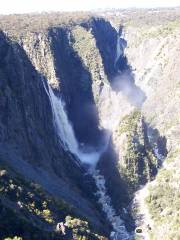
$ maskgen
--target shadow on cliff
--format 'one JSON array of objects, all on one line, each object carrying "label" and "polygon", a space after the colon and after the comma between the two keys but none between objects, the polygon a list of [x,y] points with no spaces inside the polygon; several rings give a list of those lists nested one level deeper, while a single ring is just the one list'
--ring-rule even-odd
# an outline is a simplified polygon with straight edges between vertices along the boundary
[{"label": "shadow on cliff", "polygon": [[159,170],[162,166],[163,162],[167,155],[167,141],[165,137],[160,135],[160,133],[157,128],[153,128],[147,123],[143,119],[142,133],[143,131],[143,138],[142,135],[138,141],[137,136],[132,136],[132,143],[135,143],[134,147],[127,147],[128,155],[126,164],[126,168],[131,174],[131,179],[138,176],[137,184],[135,184],[131,181],[123,174],[123,170],[121,168],[121,163],[117,161],[119,161],[112,142],[112,139],[110,139],[109,144],[106,150],[102,155],[99,162],[98,161],[97,167],[106,180],[106,186],[108,195],[111,196],[112,205],[116,209],[116,213],[121,216],[124,221],[126,227],[128,231],[132,231],[136,228],[135,220],[131,214],[131,210],[129,207],[134,196],[133,195],[140,187],[151,181],[155,179],[157,174]]},{"label": "shadow on cliff", "polygon": [[[28,179],[30,175],[33,180],[41,185],[49,192],[55,196],[62,198],[77,209],[79,208],[79,213],[83,211],[85,217],[89,218],[94,227],[104,232],[103,226],[104,224],[108,227],[107,223],[103,220],[95,200],[93,193],[96,187],[92,178],[88,177],[84,177],[84,170],[76,164],[74,157],[71,153],[67,153],[60,144],[54,128],[52,111],[50,101],[43,85],[43,80],[46,85],[47,78],[35,69],[25,51],[17,42],[13,42],[2,32],[0,32],[0,53],[1,57],[0,62],[0,109],[1,113],[0,118],[0,154],[2,159],[13,167],[13,169],[18,169],[19,173]],[[25,173],[23,166],[27,167],[28,174]],[[41,172],[46,171],[44,180]],[[59,182],[63,185],[56,188]],[[79,200],[81,203],[81,209],[79,206]],[[71,192],[67,192],[70,187]],[[22,164],[24,161],[26,164]]]},{"label": "shadow on cliff", "polygon": [[[97,18],[92,20],[92,24],[83,24],[83,26],[89,29],[92,28],[92,32],[94,36],[96,41],[96,45],[99,50],[102,60],[105,72],[108,78],[109,83],[113,91],[118,92],[122,92],[127,98],[131,104],[137,108],[141,108],[145,100],[146,100],[146,96],[144,92],[140,87],[136,85],[132,66],[128,63],[128,59],[125,53],[125,49],[128,45],[127,41],[123,38],[123,27],[121,26],[118,33],[111,25],[110,23],[101,18]],[[100,161],[98,163],[98,167],[103,175],[105,176],[107,189],[109,194],[112,198],[113,206],[115,206],[117,211],[122,208],[127,206],[131,198],[128,194],[128,186],[119,173],[117,165],[117,157],[112,143],[110,139],[109,145],[105,153],[101,157]],[[167,152],[166,147],[166,139],[160,135],[157,129],[152,129],[153,134],[156,133],[157,137],[157,148],[162,155],[166,156]],[[160,168],[162,164],[159,160],[156,166],[149,166],[150,176],[151,174],[152,179],[156,176],[159,166]],[[122,211],[121,212],[127,224],[128,221],[127,227],[131,230],[134,226],[134,223],[130,215],[124,215]],[[147,155],[145,148],[143,146],[144,155]],[[144,185],[147,181],[147,179],[143,179]],[[147,142],[149,142],[147,135],[146,137]],[[140,166],[140,170],[145,167]],[[149,147],[148,143],[146,147]]]},{"label": "shadow on cliff", "polygon": [[[38,159],[38,161],[34,161],[34,165],[40,163],[42,159],[42,152],[44,148],[44,156],[49,156],[47,148],[44,147],[48,144],[47,138],[45,138],[45,133],[52,136],[52,129],[48,126],[52,116],[52,114],[46,115],[46,109],[50,109],[50,104],[47,99],[43,90],[42,82],[39,81],[39,75],[28,58],[28,57],[19,44],[12,42],[2,31],[0,35],[1,44],[0,49],[1,59],[0,63],[1,81],[0,80],[1,88],[1,106],[0,104],[1,112],[1,122],[2,124],[1,129],[5,130],[1,137],[1,142],[11,143],[17,145],[17,148],[21,148],[21,152],[23,153],[23,157],[29,159],[30,162],[33,159]],[[40,119],[45,119],[41,123]]]},{"label": "shadow on cliff", "polygon": [[105,72],[108,78],[109,83],[113,91],[118,92],[122,92],[126,96],[130,103],[136,107],[141,107],[146,98],[146,95],[140,87],[136,85],[133,70],[131,65],[129,65],[127,57],[124,52],[124,51],[127,46],[127,42],[123,36],[123,26],[120,27],[118,32],[112,27],[110,23],[102,19],[94,19],[94,24],[92,28],[92,32],[96,40],[96,45],[101,55],[104,67]]},{"label": "shadow on cliff", "polygon": [[105,177],[106,181],[106,182],[107,193],[111,198],[112,205],[115,210],[117,215],[120,215],[122,220],[123,220],[128,231],[130,232],[134,230],[135,224],[131,215],[128,211],[124,211],[128,206],[131,200],[131,199],[128,192],[128,186],[126,182],[122,177],[118,169],[118,162],[117,155],[114,149],[113,142],[112,144],[112,139],[110,139],[108,146],[106,150],[102,155],[97,165],[97,167],[100,171],[100,175],[101,174]]},{"label": "shadow on cliff", "polygon": [[96,147],[100,146],[102,143],[103,135],[103,131],[98,128],[99,124],[99,119],[92,91],[92,82],[91,75],[88,71],[83,65],[82,61],[78,55],[74,50],[70,43],[71,39],[69,33],[64,29],[53,30],[48,31],[52,41],[51,48],[54,55],[54,62],[56,71],[56,75],[60,80],[60,91],[62,94],[66,104],[67,112],[69,118],[73,126],[76,137],[79,143],[83,146],[84,144]]},{"label": "shadow on cliff", "polygon": [[[52,51],[55,57],[55,65],[57,77],[60,79],[60,90],[62,93],[65,100],[69,116],[74,128],[77,138],[80,143],[82,142],[93,145],[101,144],[101,148],[104,147],[102,143],[103,133],[98,129],[99,123],[98,114],[92,91],[92,81],[91,76],[87,69],[84,66],[81,59],[73,49],[69,42],[68,32],[62,29],[58,29],[56,32],[52,31],[49,32],[52,44]],[[108,192],[112,199],[113,204],[118,211],[130,201],[126,185],[123,181],[117,169],[117,163],[116,154],[113,148],[113,146],[110,139],[107,149],[103,154],[98,164],[98,168],[100,168],[103,176],[105,176]],[[101,45],[102,49],[107,49],[105,45]],[[106,61],[109,56],[106,51]],[[99,33],[97,29],[98,33],[103,36],[103,32]],[[111,62],[113,63],[114,54]],[[107,27],[111,27],[109,23]],[[112,42],[112,46],[116,43]],[[104,38],[108,32],[107,30]],[[110,51],[111,47],[107,50]],[[108,64],[106,64],[107,68]],[[129,217],[128,221],[130,221]]]},{"label": "shadow on cliff", "polygon": [[92,18],[90,23],[84,23],[81,25],[89,30],[91,29],[93,35],[96,41],[96,45],[99,52],[101,56],[104,68],[105,73],[107,76],[109,81],[111,81],[112,77],[116,75],[116,71],[114,67],[114,63],[116,56],[117,37],[117,33],[115,28],[109,22],[102,18]]},{"label": "shadow on cliff", "polygon": [[[23,48],[17,43],[12,41],[2,32],[0,32],[0,53],[1,57],[0,64],[0,71],[1,77],[0,82],[1,90],[0,95],[1,101],[0,108],[1,112],[0,119],[0,127],[4,132],[0,136],[0,141],[1,145],[11,145],[22,154],[22,158],[31,164],[36,167],[43,166],[45,170],[49,170],[49,166],[54,167],[55,172],[62,178],[70,171],[66,169],[67,165],[67,160],[71,166],[72,160],[65,155],[67,155],[64,150],[60,145],[53,124],[53,115],[50,101],[43,85],[43,80],[46,85],[47,79],[35,69]],[[75,163],[73,168],[78,169],[77,165]],[[77,177],[79,174],[77,169],[77,171]],[[62,161],[57,161],[58,159]]]}]

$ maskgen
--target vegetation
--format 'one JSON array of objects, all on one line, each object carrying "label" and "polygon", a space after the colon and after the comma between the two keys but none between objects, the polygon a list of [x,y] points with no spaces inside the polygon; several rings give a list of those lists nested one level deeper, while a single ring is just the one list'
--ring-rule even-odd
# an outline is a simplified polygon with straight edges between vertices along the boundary
[{"label": "vegetation", "polygon": [[[73,40],[72,41],[72,45],[73,47],[80,57],[86,69],[91,73],[92,81],[95,82],[100,82],[100,80],[104,80],[105,77],[103,73],[104,73],[104,69],[101,57],[98,49],[96,45],[96,41],[93,35],[89,29],[89,31],[86,29],[80,26],[76,26],[76,27],[72,29],[72,36]],[[87,79],[82,79],[82,86],[83,84],[85,90],[89,89],[88,88],[88,81],[85,80]]]},{"label": "vegetation", "polygon": [[[75,240],[84,239],[82,240],[90,239],[94,240],[99,239],[106,239],[94,233],[88,224],[88,222],[76,217],[75,210],[70,205],[59,199],[54,198],[45,192],[43,190],[40,186],[34,183],[26,181],[26,180],[1,163],[0,168],[0,239],[12,239],[16,240],[27,239],[56,239],[71,239],[71,235]],[[58,222],[64,222],[66,226],[66,233],[64,236],[61,231],[56,231],[56,226]]]},{"label": "vegetation", "polygon": [[173,8],[159,9],[155,8],[157,9],[133,9],[130,11],[124,10],[120,10],[112,9],[114,10],[108,12],[108,16],[106,13],[106,16],[111,19],[114,23],[114,24],[118,26],[121,25],[135,27],[139,28],[143,26],[150,27],[154,26],[167,25],[167,24],[176,22],[180,20],[180,12],[179,8]]},{"label": "vegetation", "polygon": [[[156,180],[156,184],[150,187],[149,190],[150,193],[146,200],[147,205],[152,219],[154,223],[152,230],[151,237],[152,240],[162,239],[163,240],[180,240],[179,226],[180,228],[180,189],[179,178],[180,172],[178,167],[179,155],[176,155],[178,151],[174,151],[174,154],[172,153],[169,154],[166,161],[170,164],[168,168],[161,169],[158,174]],[[169,162],[169,157],[171,159]],[[171,161],[173,157],[173,162]]]},{"label": "vegetation", "polygon": [[16,237],[10,238],[9,237],[4,239],[5,240],[22,240],[22,238],[20,237],[14,236]]},{"label": "vegetation", "polygon": [[88,21],[92,16],[92,14],[83,12],[69,13],[56,12],[56,13],[31,14],[19,14],[9,15],[3,16],[5,15],[0,15],[0,29],[7,31],[9,33],[13,36],[20,36],[25,34],[29,32],[34,32],[34,33],[48,30],[48,28],[53,27],[63,27],[67,28],[67,26],[71,27],[81,23],[85,21]]},{"label": "vegetation", "polygon": [[97,234],[91,233],[89,227],[88,222],[84,221],[81,220],[76,218],[72,218],[71,216],[67,216],[65,221],[65,225],[70,229],[72,230],[72,233],[73,239],[84,240],[92,239],[107,240],[105,237],[100,236]]},{"label": "vegetation", "polygon": [[119,124],[118,132],[118,136],[125,135],[126,139],[126,146],[125,153],[122,160],[119,164],[119,169],[122,175],[128,184],[130,193],[133,193],[139,186],[139,185],[143,184],[148,181],[151,180],[156,173],[157,164],[157,160],[154,155],[153,150],[148,140],[147,135],[147,131],[145,123],[140,111],[136,110],[130,114],[125,116]]},{"label": "vegetation", "polygon": [[[27,239],[76,239],[80,240],[93,239],[106,239],[94,233],[86,220],[76,215],[75,211],[72,206],[59,199],[56,199],[46,193],[39,185],[27,181],[1,163],[0,176],[0,239],[12,239],[16,240]],[[12,37],[14,41],[22,41],[22,36],[30,32],[35,33],[43,31],[47,31],[51,28],[61,27],[70,29],[70,42],[77,55],[81,60],[83,65],[91,75],[93,82],[97,82],[105,77],[102,61],[95,40],[91,31],[84,28],[82,23],[85,21],[91,21],[91,14],[78,13],[74,14],[57,13],[51,14],[41,14],[0,16],[0,28],[8,33]],[[175,152],[170,152],[166,161],[172,167],[160,170],[157,177],[156,185],[150,188],[150,194],[146,200],[150,214],[154,222],[154,227],[152,228],[151,239],[174,240],[180,239],[179,229],[180,223],[180,195],[179,174],[180,176],[178,161],[180,155],[178,148]],[[123,161],[119,163],[119,169],[128,186],[131,194],[141,185],[153,178],[157,171],[158,164],[151,145],[148,140],[145,122],[139,110],[136,110],[132,113],[124,117],[119,125],[117,132],[118,136],[125,136],[126,149]],[[180,11],[172,10],[163,10],[160,15],[154,10],[135,10],[128,12],[119,12],[121,19],[121,24],[127,27],[135,27],[135,35],[138,35],[137,31],[142,32],[139,36],[139,40],[135,41],[138,45],[143,39],[163,37],[171,34],[180,27]],[[90,86],[89,77],[83,76],[79,81],[84,92],[88,90]],[[58,222],[63,222],[66,229],[66,234],[64,235],[60,232],[55,231]],[[109,18],[116,18],[118,27],[120,23],[120,19],[114,12]],[[1,70],[0,78],[4,79],[4,74]],[[159,52],[160,55],[162,49]]]},{"label": "vegetation", "polygon": [[118,129],[118,134],[127,133],[129,134],[127,135],[131,135],[132,132],[136,130],[137,130],[137,122],[140,120],[141,116],[141,112],[138,110],[133,111],[131,114],[130,114],[123,117],[123,119],[122,119]]}]

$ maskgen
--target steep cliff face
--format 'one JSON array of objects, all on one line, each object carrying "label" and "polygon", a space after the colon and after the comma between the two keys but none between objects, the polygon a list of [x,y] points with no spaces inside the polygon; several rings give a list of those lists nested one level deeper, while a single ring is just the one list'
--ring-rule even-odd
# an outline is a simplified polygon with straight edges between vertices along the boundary
[{"label": "steep cliff face", "polygon": [[119,154],[119,168],[121,173],[124,177],[128,183],[129,187],[129,191],[133,191],[141,185],[144,185],[148,181],[152,180],[152,178],[156,175],[158,166],[162,163],[158,163],[158,160],[155,155],[153,151],[153,147],[151,146],[148,138],[147,127],[141,114],[139,110],[136,110],[129,115],[128,115],[123,118],[116,132],[114,135],[114,139],[115,145]]},{"label": "steep cliff face", "polygon": [[[97,197],[94,196],[96,189],[92,176],[84,176],[85,170],[79,164],[79,160],[68,151],[63,142],[63,139],[59,138],[54,122],[55,118],[53,105],[53,101],[50,97],[53,91],[53,96],[63,99],[66,105],[66,109],[70,120],[74,129],[75,134],[82,148],[89,151],[102,149],[102,144],[104,144],[103,150],[108,143],[108,134],[103,130],[99,121],[98,113],[100,108],[98,104],[100,93],[105,83],[107,85],[109,79],[106,75],[113,76],[114,68],[114,59],[116,48],[117,33],[108,22],[100,19],[92,19],[81,24],[76,24],[72,26],[68,25],[61,27],[53,27],[42,31],[36,32],[26,31],[20,34],[15,32],[13,36],[7,31],[8,34],[1,33],[1,84],[2,98],[1,105],[3,114],[1,116],[1,161],[9,165],[19,174],[39,184],[49,193],[54,197],[62,199],[68,204],[73,206],[76,215],[87,219],[96,230],[102,232],[106,235],[110,229],[108,221],[104,219],[104,214],[97,203]],[[109,181],[116,182],[117,187],[120,183],[118,172],[113,162]],[[105,34],[105,30],[107,32],[104,43],[102,34]],[[107,55],[111,53],[109,66]],[[52,223],[49,222],[50,225],[55,225],[57,220]],[[116,172],[116,178],[113,177],[113,172]],[[13,200],[16,204],[18,198]],[[106,230],[102,227],[107,225]],[[120,201],[117,206],[122,205]],[[102,47],[96,47],[101,45],[102,40]],[[10,38],[6,37],[10,34]]]},{"label": "steep cliff face", "polygon": [[[164,160],[162,167],[154,181],[139,193],[138,198],[140,201],[140,217],[144,223],[145,239],[179,239],[179,234],[177,228],[179,221],[177,219],[179,215],[179,199],[178,194],[179,194],[177,177],[179,174],[179,164],[177,159],[179,158],[179,106],[179,72],[178,68],[179,64],[179,11],[176,9],[167,10],[165,9],[156,14],[156,11],[147,10],[130,12],[124,18],[119,17],[119,21],[124,23],[125,38],[128,44],[125,52],[129,63],[133,69],[135,82],[144,92],[146,96],[146,100],[143,105],[142,112],[149,127],[158,130],[159,134],[155,131],[153,135],[148,129],[148,136],[150,141],[154,138],[153,142],[157,142],[153,148],[153,151],[160,161]],[[122,152],[126,146],[127,141],[122,138],[119,145],[121,150],[121,158],[123,158]],[[111,20],[117,27],[118,20],[112,16]],[[149,223],[151,230],[146,227]],[[168,154],[165,160],[165,157],[168,150]],[[124,15],[120,11],[119,15]]]},{"label": "steep cliff face", "polygon": [[[147,28],[144,25],[143,30],[139,35],[141,43],[135,38],[133,43],[130,41],[128,52],[130,58],[133,62],[136,69],[136,73],[137,84],[142,86],[148,97],[144,105],[143,110],[144,114],[153,127],[157,128],[160,132],[161,136],[165,136],[167,140],[167,147],[169,152],[161,170],[152,186],[150,184],[149,195],[147,198],[147,205],[149,209],[149,213],[152,220],[152,231],[150,232],[151,238],[176,239],[180,238],[177,230],[178,222],[177,217],[179,213],[178,207],[179,201],[177,195],[179,194],[179,190],[177,190],[177,177],[179,174],[179,165],[177,160],[179,153],[178,147],[179,145],[179,110],[178,110],[180,101],[179,96],[179,80],[178,71],[179,60],[178,56],[179,48],[179,20],[167,23],[161,26],[151,27],[147,32]],[[141,49],[142,54],[137,59],[132,51],[137,51]],[[173,191],[175,193],[173,200],[170,196]],[[172,214],[173,212],[173,217],[172,224],[169,224]],[[136,49],[133,50],[133,45],[137,43]]]},{"label": "steep cliff face", "polygon": [[[55,197],[62,198],[69,204],[74,206],[76,214],[87,218],[95,226],[100,226],[96,229],[103,230],[99,214],[95,206],[86,199],[86,192],[89,196],[88,199],[94,199],[92,189],[86,190],[92,181],[83,177],[84,172],[78,165],[71,154],[66,152],[60,144],[55,131],[53,120],[53,115],[50,102],[47,94],[43,85],[46,84],[46,77],[35,68],[28,57],[22,46],[9,40],[7,36],[1,32],[1,114],[1,150],[0,154],[1,162],[8,164],[17,172],[28,179],[41,185],[44,189]],[[82,184],[82,180],[87,182]]]},{"label": "steep cliff face", "polygon": [[[95,103],[98,103],[99,94],[104,84],[108,82],[107,75],[112,75],[114,70],[113,66],[116,50],[116,45],[117,33],[108,22],[100,19],[90,19],[89,21],[73,27],[55,28],[50,29],[45,33],[29,34],[21,38],[21,42],[28,55],[36,68],[44,74],[52,87],[62,95],[65,102],[69,118],[73,125],[77,139],[81,142],[88,143],[92,145],[97,145],[99,137],[101,133],[98,128],[99,124],[98,113]],[[91,129],[87,128],[90,124]]]},{"label": "steep cliff face", "polygon": [[[150,28],[144,13],[133,22],[128,17],[124,19],[124,28],[118,26],[123,17],[109,17],[112,24],[116,25],[116,29],[107,21],[98,17],[88,17],[76,20],[70,19],[63,24],[57,15],[47,15],[47,21],[39,16],[32,16],[32,26],[26,26],[30,20],[19,23],[23,16],[15,18],[15,25],[12,29],[6,18],[2,18],[1,26],[3,30],[0,35],[0,138],[1,184],[7,186],[1,190],[5,197],[0,198],[4,216],[9,216],[14,205],[18,219],[18,226],[22,225],[21,217],[26,218],[26,223],[18,233],[24,231],[29,218],[33,218],[29,223],[36,233],[45,235],[47,229],[52,239],[57,239],[54,230],[59,220],[67,223],[67,236],[61,235],[62,239],[85,237],[85,239],[106,239],[94,233],[99,232],[111,239],[133,239],[131,232],[137,226],[142,225],[143,233],[139,238],[163,239],[161,233],[166,234],[167,239],[178,239],[179,191],[178,191],[179,123],[178,111],[179,103],[178,55],[179,47],[179,23],[173,20],[169,24],[167,19],[161,26],[156,23]],[[136,193],[133,207],[141,208],[139,213],[132,211],[129,205],[136,190],[151,180],[155,180]],[[167,223],[176,211],[172,226]],[[5,233],[13,235],[17,233],[12,229]],[[29,180],[24,186],[22,180],[25,176]],[[147,194],[146,198],[140,194],[145,190]],[[171,198],[176,188],[175,201]],[[35,187],[39,183],[40,193]],[[130,212],[134,213],[134,224]],[[59,206],[63,210],[57,213]],[[143,15],[145,24],[141,23]],[[19,187],[26,190],[20,192]],[[8,227],[6,221],[3,226]],[[25,239],[30,236],[25,234]],[[29,182],[34,181],[32,186]],[[25,195],[26,201],[22,200]]]}]

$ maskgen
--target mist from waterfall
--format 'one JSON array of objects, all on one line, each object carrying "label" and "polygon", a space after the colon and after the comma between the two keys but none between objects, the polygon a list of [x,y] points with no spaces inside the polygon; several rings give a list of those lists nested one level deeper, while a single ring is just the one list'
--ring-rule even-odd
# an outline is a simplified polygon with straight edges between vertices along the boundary
[{"label": "mist from waterfall", "polygon": [[115,77],[112,80],[111,86],[112,86],[113,91],[118,92],[122,92],[126,97],[131,104],[136,107],[141,108],[142,105],[146,98],[145,94],[140,87],[136,85],[133,71],[131,67],[128,63],[127,57],[126,57],[124,53],[126,46],[127,48],[127,43],[125,39],[125,33],[121,33],[123,32],[121,30],[120,36],[117,37],[116,56],[114,64],[115,69],[117,73]]},{"label": "mist from waterfall", "polygon": [[88,146],[88,147],[84,146],[83,149],[79,147],[79,145],[75,136],[74,131],[70,122],[67,116],[65,108],[65,105],[63,101],[60,97],[56,96],[51,87],[51,86],[48,85],[48,89],[47,90],[43,81],[43,83],[44,87],[50,101],[53,114],[53,120],[54,126],[57,132],[57,134],[59,138],[60,143],[63,144],[64,148],[74,154],[83,164],[87,164],[94,167],[98,161],[100,157],[100,156],[105,149],[103,148],[99,150],[93,148]]},{"label": "mist from waterfall", "polygon": [[117,36],[116,53],[115,61],[114,62],[114,66],[116,73],[109,84],[104,83],[99,99],[98,103],[100,107],[99,106],[100,123],[103,128],[107,129],[111,132],[114,132],[117,128],[123,116],[128,115],[135,108],[141,108],[142,105],[146,97],[143,91],[135,84],[133,72],[131,68],[128,64],[127,59],[124,53],[125,49],[127,45],[125,38],[125,33],[120,32],[120,36]]},{"label": "mist from waterfall", "polygon": [[[79,161],[82,165],[86,163],[89,167],[89,172],[94,179],[97,187],[97,192],[94,194],[98,197],[98,201],[101,205],[103,210],[112,226],[113,230],[110,235],[110,239],[115,240],[129,240],[133,238],[126,229],[124,222],[121,218],[121,216],[117,215],[116,211],[113,207],[110,196],[108,195],[106,187],[106,182],[104,176],[100,174],[100,171],[96,169],[96,165],[101,155],[106,149],[108,145],[109,139],[108,135],[106,141],[105,145],[100,149],[96,149],[89,146],[81,146],[78,142],[75,135],[72,125],[68,118],[65,107],[65,103],[63,101],[60,96],[57,96],[47,81],[47,88],[45,84],[44,79],[42,79],[44,87],[50,101],[53,115],[53,123],[59,139],[60,144],[63,145],[64,149],[71,152]],[[119,58],[124,55],[124,49],[126,46],[126,42],[123,38],[119,37],[117,40],[117,52],[115,61],[115,65],[117,65]],[[112,109],[119,114],[119,100],[121,97],[116,101],[112,100],[117,98],[118,94],[117,92],[111,89]],[[101,119],[103,125],[107,127],[112,130],[112,126],[109,126],[109,121],[111,124],[111,119],[108,118],[108,122],[106,119]],[[116,123],[116,117],[117,113],[112,113],[113,118],[113,122]],[[123,91],[126,92],[125,88],[124,86]],[[118,72],[118,76],[120,76],[120,72]],[[113,103],[116,103],[114,107]]]},{"label": "mist from waterfall", "polygon": [[114,90],[114,91],[118,92],[122,92],[122,93],[127,99],[131,105],[137,108],[141,108],[146,98],[146,96],[144,92],[135,84],[134,77],[131,71],[132,70],[125,70],[119,74],[113,79],[113,83],[112,86]]},{"label": "mist from waterfall", "polygon": [[98,202],[101,204],[102,208],[113,228],[113,232],[111,232],[110,239],[114,240],[119,239],[126,240],[130,240],[129,235],[125,227],[124,223],[121,219],[120,216],[116,215],[116,212],[113,207],[111,202],[111,198],[108,196],[107,191],[105,184],[105,177],[100,174],[99,170],[96,170],[96,165],[102,153],[106,150],[108,142],[108,137],[107,139],[107,143],[101,150],[97,151],[91,149],[91,151],[83,152],[80,148],[75,136],[74,131],[70,122],[68,119],[65,109],[65,105],[60,97],[56,96],[51,87],[47,84],[48,88],[45,87],[44,79],[42,79],[45,90],[49,98],[51,105],[53,116],[53,123],[58,135],[60,143],[63,144],[64,148],[74,154],[80,161],[81,163],[90,165],[89,172],[95,180],[97,188],[97,192],[94,194],[98,196]]}]

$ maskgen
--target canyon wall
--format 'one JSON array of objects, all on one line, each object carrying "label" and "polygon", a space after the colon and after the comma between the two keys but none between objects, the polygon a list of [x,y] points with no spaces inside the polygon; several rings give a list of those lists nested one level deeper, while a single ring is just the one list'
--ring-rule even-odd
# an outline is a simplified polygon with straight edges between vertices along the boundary
[{"label": "canyon wall", "polygon": [[[57,209],[53,209],[47,199],[51,196],[52,200],[57,199],[61,203],[53,202],[56,207],[62,207],[63,216],[49,221],[50,215],[46,213],[46,221],[48,232],[54,234],[54,229],[59,220],[68,223],[68,234],[76,234],[76,229],[83,227],[79,234],[90,239],[106,239],[106,237],[132,239],[134,230],[138,226],[136,213],[132,218],[133,211],[130,206],[136,191],[148,182],[155,180],[149,186],[147,198],[143,203],[148,211],[151,221],[144,216],[146,222],[143,231],[153,239],[162,238],[161,233],[167,235],[167,239],[178,239],[177,231],[179,211],[178,206],[178,190],[179,122],[178,112],[179,102],[178,56],[179,48],[179,36],[178,23],[167,20],[159,25],[155,20],[151,28],[145,20],[132,22],[125,18],[122,27],[122,16],[114,18],[109,14],[109,21],[99,17],[84,17],[64,19],[59,20],[59,15],[45,14],[46,18],[38,16],[32,16],[31,21],[25,16],[20,16],[1,19],[0,46],[0,112],[0,151],[1,169],[3,184],[11,184],[7,177],[12,177],[15,185],[22,185],[17,176],[32,181],[41,188],[52,214],[57,215]],[[8,199],[11,185],[4,198],[1,198],[1,206],[12,210],[12,205],[16,208],[19,216],[25,216],[19,205],[18,197],[5,204]],[[31,211],[35,215],[34,222],[40,232],[46,233],[45,227],[41,226],[43,213],[38,214],[37,209],[33,210],[31,204]],[[173,227],[167,223],[169,218],[175,211],[176,215],[173,221]],[[169,204],[173,199],[168,195],[176,189],[175,203]],[[22,188],[29,189],[40,197],[36,188],[31,188],[28,184]],[[23,203],[28,214],[30,205]],[[69,239],[71,235],[66,235],[62,239]],[[72,217],[82,219],[73,221]],[[66,219],[67,215],[71,215],[70,220]],[[105,237],[97,235],[93,232],[99,233]],[[8,175],[4,174],[8,170]]]}]

